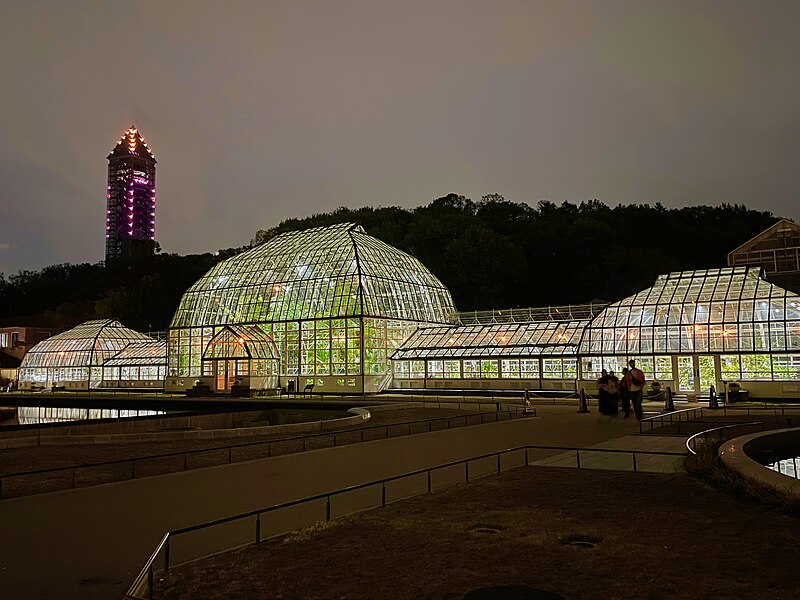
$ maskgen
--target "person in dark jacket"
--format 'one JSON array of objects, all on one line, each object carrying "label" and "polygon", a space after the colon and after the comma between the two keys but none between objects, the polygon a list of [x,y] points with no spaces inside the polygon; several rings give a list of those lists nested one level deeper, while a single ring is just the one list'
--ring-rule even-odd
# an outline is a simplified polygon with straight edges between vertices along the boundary
[{"label": "person in dark jacket", "polygon": [[618,394],[624,416],[624,418],[629,418],[630,414],[630,397],[628,385],[629,376],[628,375],[629,370],[627,367],[622,369],[622,377],[618,386]]}]

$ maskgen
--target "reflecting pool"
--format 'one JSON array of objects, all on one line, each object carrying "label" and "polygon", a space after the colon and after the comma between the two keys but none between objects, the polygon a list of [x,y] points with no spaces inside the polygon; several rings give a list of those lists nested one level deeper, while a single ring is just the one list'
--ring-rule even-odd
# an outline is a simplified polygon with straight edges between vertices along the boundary
[{"label": "reflecting pool", "polygon": [[798,479],[800,479],[800,474],[798,471],[798,464],[800,464],[800,457],[791,457],[764,465],[768,468],[784,475]]},{"label": "reflecting pool", "polygon": [[165,411],[134,409],[115,409],[109,408],[99,409],[91,408],[57,407],[21,406],[19,407],[0,410],[0,426],[23,425],[76,421],[94,419],[103,419],[163,415]]}]

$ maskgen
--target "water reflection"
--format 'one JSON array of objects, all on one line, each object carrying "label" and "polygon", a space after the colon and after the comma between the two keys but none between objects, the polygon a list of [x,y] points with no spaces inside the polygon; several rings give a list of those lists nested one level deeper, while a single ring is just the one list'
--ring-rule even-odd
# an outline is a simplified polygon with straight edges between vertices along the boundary
[{"label": "water reflection", "polygon": [[787,476],[800,479],[800,473],[798,473],[798,460],[800,457],[792,457],[769,464],[765,465],[767,468]]},{"label": "water reflection", "polygon": [[64,407],[19,407],[15,409],[3,409],[0,413],[0,426],[39,424],[44,423],[65,422],[82,420],[161,415],[166,411],[119,409],[99,409]]}]

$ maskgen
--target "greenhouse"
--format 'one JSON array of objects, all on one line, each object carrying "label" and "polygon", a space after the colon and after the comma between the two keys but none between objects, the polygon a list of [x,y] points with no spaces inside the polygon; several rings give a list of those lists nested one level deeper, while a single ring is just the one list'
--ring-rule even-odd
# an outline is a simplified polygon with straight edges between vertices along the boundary
[{"label": "greenhouse", "polygon": [[163,389],[164,380],[166,375],[166,341],[158,340],[131,343],[103,364],[103,380],[102,387],[110,388],[145,389]]},{"label": "greenhouse", "polygon": [[760,268],[748,267],[726,268],[672,273],[659,276],[653,286],[625,299],[610,305],[587,326],[579,346],[581,379],[596,379],[603,368],[619,372],[627,359],[634,358],[650,379],[656,379],[682,393],[707,394],[712,385],[718,391],[723,389],[725,382],[743,382],[753,396],[778,398],[798,395],[800,388],[800,297],[766,281]]},{"label": "greenhouse", "polygon": [[[454,327],[430,327],[419,330],[392,355],[395,388],[454,388],[576,390],[583,386],[592,392],[603,368],[619,374],[630,359],[635,359],[650,381],[657,381],[678,393],[708,396],[711,387],[720,394],[729,382],[741,383],[753,397],[796,397],[800,391],[800,297],[765,280],[760,268],[736,267],[672,273],[659,276],[653,286],[614,304],[472,313],[466,315],[473,324]],[[531,323],[510,322],[517,316],[530,313]],[[576,315],[588,318],[567,319]]]},{"label": "greenhouse", "polygon": [[63,333],[50,337],[34,345],[25,355],[20,366],[19,377],[19,385],[20,389],[61,388],[71,390],[83,390],[103,387],[103,366],[107,360],[132,343],[148,341],[154,341],[150,337],[127,328],[116,320],[94,320],[85,322]]},{"label": "greenhouse", "polygon": [[274,385],[291,391],[314,385],[314,391],[348,393],[373,392],[386,388],[390,381],[389,355],[421,325],[456,323],[457,313],[449,292],[433,274],[415,258],[367,234],[361,226],[346,224],[285,233],[216,265],[184,294],[168,331],[168,370],[166,390],[182,391],[201,383],[216,391],[228,391],[235,385],[264,390]]},{"label": "greenhouse", "polygon": [[420,329],[392,355],[395,388],[440,388],[543,389],[574,390],[577,377],[577,351],[581,335],[588,320],[558,322],[550,321],[445,327],[431,327]]}]

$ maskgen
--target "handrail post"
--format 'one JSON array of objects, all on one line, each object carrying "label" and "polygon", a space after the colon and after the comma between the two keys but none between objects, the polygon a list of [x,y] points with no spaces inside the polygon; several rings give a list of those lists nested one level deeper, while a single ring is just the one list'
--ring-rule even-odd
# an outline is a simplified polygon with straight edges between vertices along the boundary
[{"label": "handrail post", "polygon": [[469,462],[467,459],[465,462],[465,482],[469,482]]},{"label": "handrail post", "polygon": [[431,493],[432,489],[431,475],[431,471],[432,470],[428,469],[427,474],[427,493]]},{"label": "handrail post", "polygon": [[327,496],[326,497],[326,521],[330,521],[331,509],[330,499],[330,495],[329,495]]},{"label": "handrail post", "polygon": [[148,572],[148,599],[152,600],[154,596],[154,588],[153,590],[154,585],[153,568],[151,563]]},{"label": "handrail post", "polygon": [[497,473],[499,474],[501,471],[501,463],[500,454],[498,451],[497,458]]},{"label": "handrail post", "polygon": [[260,513],[257,513],[256,517],[255,536],[255,543],[258,544],[260,543],[260,536],[261,526],[260,517]]},{"label": "handrail post", "polygon": [[[170,565],[170,538],[167,536],[164,548],[164,571],[168,573]],[[152,566],[151,569],[152,571]]]},{"label": "handrail post", "polygon": [[579,470],[581,468],[580,461],[580,450],[578,449],[576,449],[576,465]]},{"label": "handrail post", "polygon": [[381,508],[384,508],[386,505],[386,482],[382,480],[381,497]]},{"label": "handrail post", "polygon": [[633,471],[636,472],[637,472],[637,465],[636,452],[632,452],[633,462]]}]

